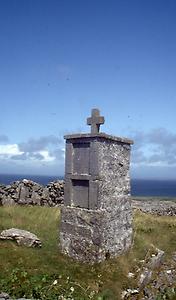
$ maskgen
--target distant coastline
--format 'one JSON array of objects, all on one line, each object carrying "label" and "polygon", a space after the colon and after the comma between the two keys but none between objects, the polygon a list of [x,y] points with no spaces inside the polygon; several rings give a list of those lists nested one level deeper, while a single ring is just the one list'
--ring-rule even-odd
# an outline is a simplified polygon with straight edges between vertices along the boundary
[{"label": "distant coastline", "polygon": [[[176,180],[167,180],[145,179],[132,179],[131,182],[131,195],[134,196],[144,196],[151,197],[149,196],[168,197],[176,197]],[[62,180],[64,176],[59,176],[55,175],[55,176],[34,175],[30,175],[8,174],[0,174],[0,184],[4,184],[7,185],[15,181],[25,179],[23,178],[28,179],[43,185],[47,185],[49,182],[57,180]]]}]

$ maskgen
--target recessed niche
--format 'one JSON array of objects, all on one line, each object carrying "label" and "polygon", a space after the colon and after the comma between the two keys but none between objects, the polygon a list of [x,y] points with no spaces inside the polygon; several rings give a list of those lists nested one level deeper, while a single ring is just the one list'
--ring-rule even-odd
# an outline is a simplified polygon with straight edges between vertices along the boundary
[{"label": "recessed niche", "polygon": [[89,208],[89,180],[80,180],[72,179],[72,197],[73,205],[77,207],[88,208]]},{"label": "recessed niche", "polygon": [[89,174],[89,169],[90,151],[90,143],[73,143],[73,173],[84,174]]}]

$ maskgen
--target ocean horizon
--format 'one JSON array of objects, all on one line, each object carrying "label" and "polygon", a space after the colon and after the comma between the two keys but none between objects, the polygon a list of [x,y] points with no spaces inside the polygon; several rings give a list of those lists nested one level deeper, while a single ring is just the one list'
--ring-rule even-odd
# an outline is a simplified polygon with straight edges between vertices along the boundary
[{"label": "ocean horizon", "polygon": [[[134,196],[146,196],[151,197],[149,196],[166,197],[176,197],[176,180],[167,180],[155,179],[131,179],[131,195]],[[56,176],[37,175],[33,175],[7,174],[0,174],[0,184],[3,184],[8,185],[16,181],[24,179],[32,180],[33,181],[43,185],[47,185],[50,181],[60,180],[64,179],[64,177],[55,175]]]}]

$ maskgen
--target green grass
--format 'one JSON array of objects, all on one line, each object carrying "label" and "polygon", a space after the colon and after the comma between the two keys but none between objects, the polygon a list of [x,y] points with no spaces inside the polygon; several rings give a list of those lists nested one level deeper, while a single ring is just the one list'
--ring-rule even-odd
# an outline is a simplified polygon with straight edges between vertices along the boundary
[{"label": "green grass", "polygon": [[0,291],[3,290],[14,296],[19,297],[26,295],[26,297],[35,297],[41,299],[65,299],[60,297],[62,294],[65,298],[84,299],[111,299],[120,299],[120,294],[123,289],[135,286],[135,279],[129,279],[127,276],[128,272],[134,272],[140,263],[140,260],[145,258],[148,252],[152,249],[153,245],[165,251],[168,259],[172,253],[176,248],[176,217],[158,217],[136,212],[134,218],[134,239],[133,246],[128,253],[117,258],[108,260],[100,264],[96,264],[92,266],[76,262],[69,258],[62,255],[58,249],[59,221],[60,213],[59,208],[35,207],[16,207],[0,207],[0,231],[13,227],[29,230],[37,235],[42,241],[42,248],[27,248],[19,246],[14,242],[8,241],[0,241]]}]

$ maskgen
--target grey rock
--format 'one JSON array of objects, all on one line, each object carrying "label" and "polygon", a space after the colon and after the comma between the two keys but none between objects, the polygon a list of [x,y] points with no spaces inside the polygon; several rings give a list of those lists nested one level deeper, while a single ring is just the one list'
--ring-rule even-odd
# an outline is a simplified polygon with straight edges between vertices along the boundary
[{"label": "grey rock", "polygon": [[32,193],[31,197],[31,201],[33,205],[40,205],[41,203],[41,196],[36,192],[38,191],[33,190]]},{"label": "grey rock", "polygon": [[152,275],[152,271],[147,268],[144,268],[143,272],[141,273],[139,278],[139,282],[138,287],[139,285],[139,290],[141,290],[150,282]]},{"label": "grey rock", "polygon": [[30,180],[24,179],[22,181],[18,181],[14,182],[10,185],[6,186],[4,185],[0,185],[0,205],[25,205],[58,206],[63,203],[64,189],[64,183],[62,180],[58,180],[50,183],[45,187],[41,185]]},{"label": "grey rock", "polygon": [[131,296],[134,296],[139,294],[139,290],[137,289],[128,289],[124,291],[122,291],[121,295],[121,299],[131,299]]},{"label": "grey rock", "polygon": [[156,297],[155,297],[150,289],[145,287],[143,291],[144,296],[145,297],[140,300],[146,300],[144,299],[151,300],[156,300]]},{"label": "grey rock", "polygon": [[138,199],[140,200],[132,200],[132,205],[133,209],[137,209],[145,213],[148,213],[161,216],[165,215],[170,216],[176,216],[176,203],[171,201],[167,201],[161,200],[163,201],[155,200],[142,200]]},{"label": "grey rock", "polygon": [[176,252],[174,252],[172,256],[173,261],[176,262]]},{"label": "grey rock", "polygon": [[41,247],[41,242],[40,240],[35,234],[31,233],[28,231],[15,228],[10,228],[12,229],[8,229],[1,232],[0,236],[0,240],[14,240],[16,241],[18,245],[23,245],[29,247]]},{"label": "grey rock", "polygon": [[[155,254],[152,254],[150,258],[142,261],[143,266],[141,270],[139,268],[136,272],[136,276],[135,277],[139,276],[137,289],[139,290],[141,299],[142,300],[146,299],[155,300],[160,293],[164,293],[168,288],[174,290],[176,281],[176,262],[173,258],[175,253],[172,254],[170,260],[165,261],[164,251],[156,248],[154,250]],[[123,299],[138,299],[131,295],[129,297],[128,289],[125,291],[123,291]]]},{"label": "grey rock", "polygon": [[3,292],[1,292],[0,295],[0,300],[9,299],[10,299],[10,297],[7,293]]},{"label": "grey rock", "polygon": [[9,194],[8,196],[4,195],[3,196],[1,202],[3,207],[4,206],[11,206],[15,205],[15,200],[14,202],[13,196],[12,198]]},{"label": "grey rock", "polygon": [[161,250],[156,248],[156,252],[157,250],[156,254],[153,254],[148,263],[148,267],[151,269],[154,269],[159,267],[162,263],[164,256],[165,252]]},{"label": "grey rock", "polygon": [[151,256],[148,261],[145,265],[142,270],[142,272],[139,276],[139,290],[143,289],[151,280],[153,272],[153,270],[161,266],[161,264],[162,264],[165,252],[157,248],[155,248],[155,253],[151,255]]}]

